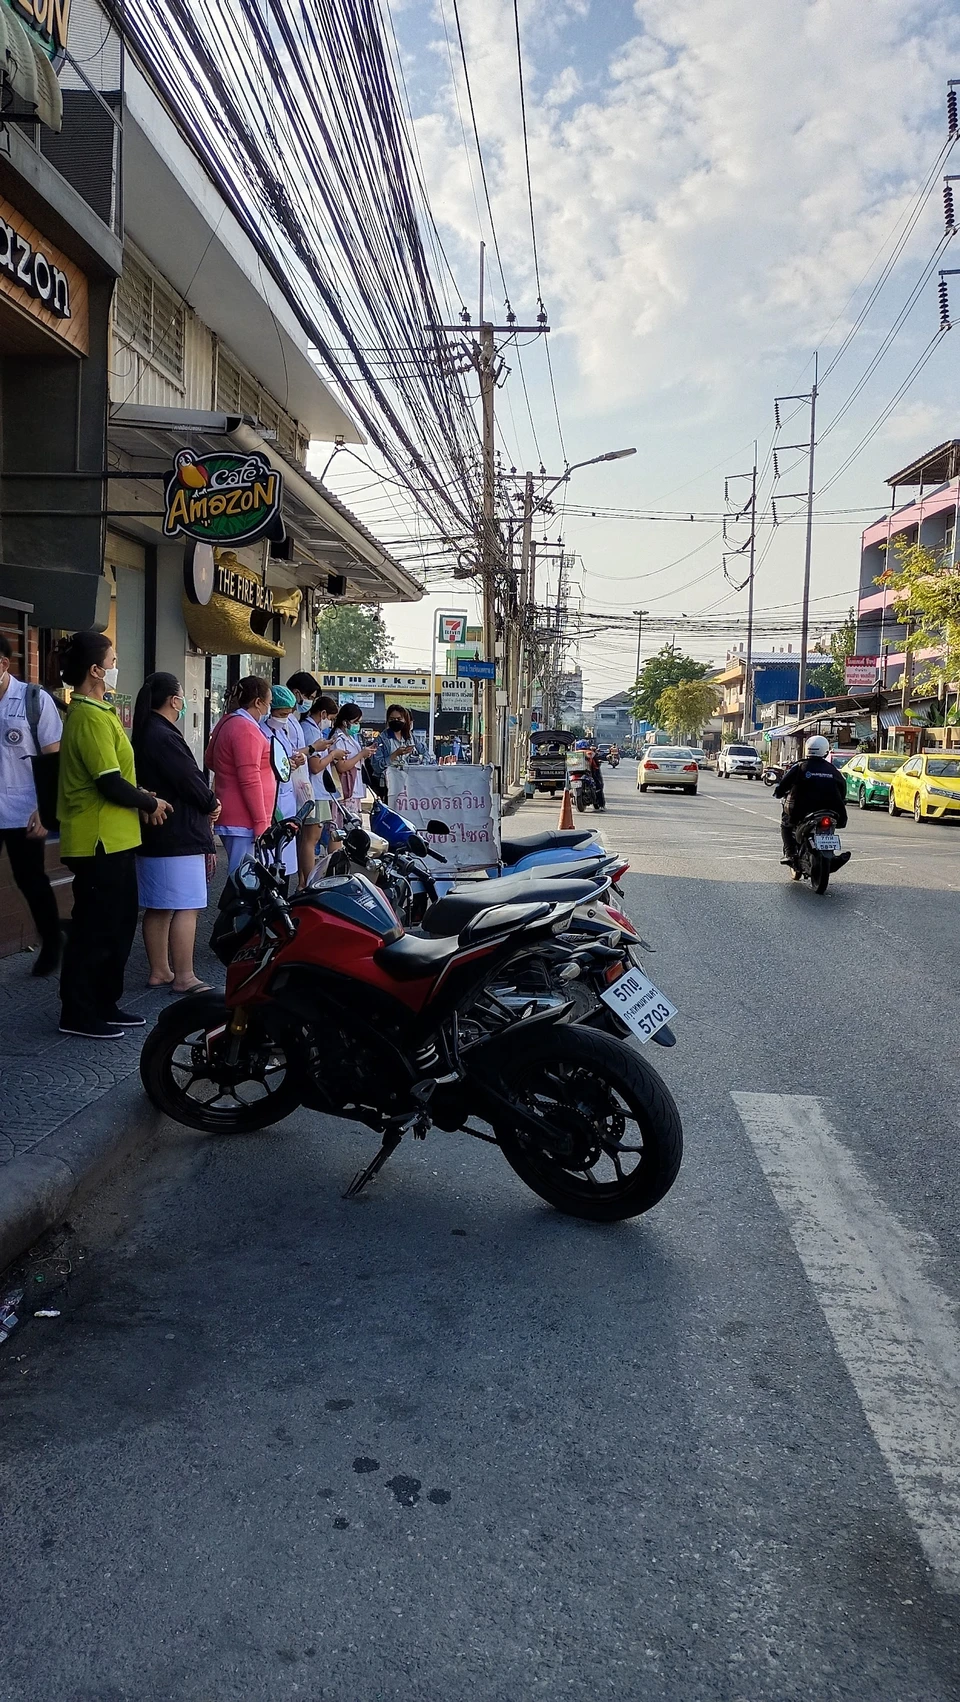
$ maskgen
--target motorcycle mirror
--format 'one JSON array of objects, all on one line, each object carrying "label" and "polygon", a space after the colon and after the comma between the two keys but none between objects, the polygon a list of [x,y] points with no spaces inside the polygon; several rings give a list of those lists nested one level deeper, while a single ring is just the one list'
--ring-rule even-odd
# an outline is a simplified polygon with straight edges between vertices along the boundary
[{"label": "motorcycle mirror", "polygon": [[437,835],[448,836],[450,832],[449,827],[444,823],[435,819],[430,819],[426,825],[426,831],[431,834]]}]

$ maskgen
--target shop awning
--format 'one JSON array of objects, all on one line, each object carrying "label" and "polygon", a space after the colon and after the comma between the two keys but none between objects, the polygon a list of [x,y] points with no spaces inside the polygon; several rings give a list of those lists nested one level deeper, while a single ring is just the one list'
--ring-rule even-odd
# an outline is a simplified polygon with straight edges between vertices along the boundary
[{"label": "shop awning", "polygon": [[62,124],[63,105],[60,85],[52,64],[39,41],[35,40],[6,4],[0,0],[0,76],[17,98],[51,130],[60,131]]},{"label": "shop awning", "polygon": [[[125,404],[111,407],[108,428],[108,447],[117,470],[142,472],[143,482],[162,481],[178,451],[188,446],[204,454],[227,450],[243,453],[258,452],[284,476],[283,522],[295,548],[289,564],[299,585],[326,588],[327,575],[343,575],[347,582],[346,601],[379,602],[418,601],[424,592],[406,568],[391,556],[360,521],[324,485],[293,458],[262,437],[251,419],[223,414]],[[130,482],[112,486],[111,506],[127,508],[131,494]]]}]

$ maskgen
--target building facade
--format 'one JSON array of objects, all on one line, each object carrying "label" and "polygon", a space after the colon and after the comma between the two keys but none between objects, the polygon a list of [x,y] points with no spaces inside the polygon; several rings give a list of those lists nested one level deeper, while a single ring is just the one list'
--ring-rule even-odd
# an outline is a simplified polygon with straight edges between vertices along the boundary
[{"label": "building facade", "polygon": [[[887,567],[897,565],[893,546],[898,539],[923,544],[952,566],[958,563],[957,517],[960,498],[960,440],[948,440],[890,476],[886,482],[892,491],[891,512],[872,523],[862,533],[856,648],[857,655],[876,657],[883,687],[892,688],[902,682],[906,661],[906,628],[897,616],[889,590],[876,583]],[[906,489],[917,493],[897,508],[897,492]]]},{"label": "building facade", "polygon": [[[784,649],[752,653],[750,673],[751,737],[764,725],[765,706],[785,701],[796,705],[796,694],[799,687],[799,658],[789,643]],[[725,664],[709,676],[709,682],[722,693],[718,712],[723,743],[739,737],[742,733],[747,676],[745,645],[728,651]],[[817,679],[818,670],[830,665],[831,657],[811,651],[807,658],[806,699],[811,700],[823,699],[824,691]]]}]

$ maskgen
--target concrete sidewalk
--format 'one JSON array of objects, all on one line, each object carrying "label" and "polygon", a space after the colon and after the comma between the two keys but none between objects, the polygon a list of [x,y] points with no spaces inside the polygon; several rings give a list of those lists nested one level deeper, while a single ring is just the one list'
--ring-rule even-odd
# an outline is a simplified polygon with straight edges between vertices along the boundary
[{"label": "concrete sidewalk", "polygon": [[[139,1084],[138,1065],[145,1029],[129,1029],[120,1040],[104,1043],[60,1035],[58,977],[32,978],[33,952],[21,952],[0,961],[0,1272],[20,1255],[38,1236],[61,1221],[78,1191],[88,1187],[134,1149],[145,1149],[159,1138],[164,1119],[148,1102]],[[171,997],[162,990],[146,989],[147,965],[139,932],[127,968],[124,1008],[142,1013],[150,1027]],[[197,975],[214,986],[223,986],[223,969],[207,948],[219,880],[198,929]]]},{"label": "concrete sidewalk", "polygon": [[[128,1029],[120,1040],[106,1043],[59,1035],[58,976],[38,981],[30,975],[34,953],[22,951],[0,961],[0,1273],[46,1231],[61,1223],[73,1201],[134,1152],[146,1151],[162,1137],[164,1119],[142,1092],[137,1068],[146,1029]],[[170,999],[164,991],[146,989],[147,965],[139,932],[127,968],[123,1007],[144,1014],[149,1028]],[[196,974],[214,987],[223,987],[224,969],[206,947],[225,870],[224,858],[211,889],[208,910],[199,918]],[[524,802],[522,788],[515,788],[503,799],[503,815],[512,815]]]}]

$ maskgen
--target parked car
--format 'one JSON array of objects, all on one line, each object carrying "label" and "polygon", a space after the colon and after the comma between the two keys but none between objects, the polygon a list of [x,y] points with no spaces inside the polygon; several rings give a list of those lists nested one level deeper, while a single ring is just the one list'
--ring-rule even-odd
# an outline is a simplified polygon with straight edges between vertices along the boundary
[{"label": "parked car", "polygon": [[717,776],[728,779],[739,774],[753,780],[761,778],[763,766],[759,753],[753,746],[743,743],[732,743],[723,747],[717,760]]},{"label": "parked car", "polygon": [[916,821],[939,819],[960,819],[960,757],[926,753],[906,760],[891,776],[887,804],[891,816],[910,810]]},{"label": "parked car", "polygon": [[873,806],[886,807],[890,788],[889,779],[904,762],[903,755],[891,755],[858,753],[846,762],[843,769],[847,799],[857,803],[860,809],[865,810]]},{"label": "parked car", "polygon": [[649,787],[678,788],[689,794],[696,794],[699,775],[699,770],[693,751],[686,747],[649,746],[639,764],[637,774],[637,787],[640,792],[645,792]]},{"label": "parked car", "polygon": [[698,770],[703,770],[707,768],[708,764],[708,760],[705,752],[702,747],[690,747],[698,766]]}]

